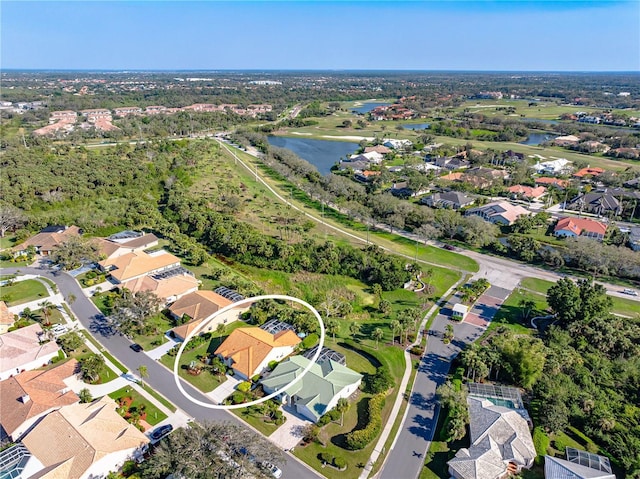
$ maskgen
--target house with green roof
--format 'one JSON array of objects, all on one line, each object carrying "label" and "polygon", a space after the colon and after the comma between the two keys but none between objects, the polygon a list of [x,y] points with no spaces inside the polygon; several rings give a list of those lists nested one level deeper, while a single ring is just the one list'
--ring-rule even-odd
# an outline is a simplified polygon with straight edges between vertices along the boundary
[{"label": "house with green roof", "polygon": [[283,391],[277,398],[284,404],[289,404],[300,414],[314,422],[318,421],[323,414],[335,407],[339,399],[348,397],[356,391],[362,381],[362,375],[332,360],[327,360],[320,363],[314,363],[309,371],[301,380],[292,386],[287,387],[293,380],[301,375],[303,370],[310,364],[310,360],[298,355],[278,364],[269,377],[261,381],[264,391],[268,394],[278,391]]}]

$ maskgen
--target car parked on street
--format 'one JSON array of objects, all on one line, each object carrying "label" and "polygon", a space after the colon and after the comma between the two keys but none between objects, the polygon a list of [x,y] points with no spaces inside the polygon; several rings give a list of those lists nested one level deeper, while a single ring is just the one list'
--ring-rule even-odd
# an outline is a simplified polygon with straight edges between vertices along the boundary
[{"label": "car parked on street", "polygon": [[136,343],[135,343],[130,346],[130,347],[133,351],[138,352],[142,352],[143,350],[142,346]]},{"label": "car parked on street", "polygon": [[623,290],[622,293],[625,294],[633,296],[638,296],[638,292],[632,289],[627,288]]}]

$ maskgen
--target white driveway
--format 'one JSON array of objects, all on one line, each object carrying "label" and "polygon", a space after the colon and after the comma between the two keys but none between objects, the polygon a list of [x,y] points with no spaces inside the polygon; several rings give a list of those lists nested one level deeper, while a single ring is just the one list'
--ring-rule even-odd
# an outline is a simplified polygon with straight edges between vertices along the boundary
[{"label": "white driveway", "polygon": [[227,397],[233,393],[237,385],[243,381],[234,376],[226,375],[226,381],[212,391],[206,394],[214,401],[215,404],[221,404]]},{"label": "white driveway", "polygon": [[145,350],[145,354],[152,359],[158,360],[177,344],[179,343],[165,333],[165,337],[168,341],[157,347],[152,350],[146,351]]},{"label": "white driveway", "polygon": [[314,424],[310,420],[306,419],[301,416],[292,414],[290,411],[283,409],[283,412],[286,419],[285,423],[269,436],[269,439],[284,450],[289,450],[296,446],[301,440],[303,436],[302,431],[304,427],[310,424]]}]

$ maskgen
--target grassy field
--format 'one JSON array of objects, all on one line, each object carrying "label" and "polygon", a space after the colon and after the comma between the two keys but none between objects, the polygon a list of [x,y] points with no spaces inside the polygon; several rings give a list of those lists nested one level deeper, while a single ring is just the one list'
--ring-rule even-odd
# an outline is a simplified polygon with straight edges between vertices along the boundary
[{"label": "grassy field", "polygon": [[[536,316],[548,315],[548,307],[545,296],[540,294],[523,289],[515,289],[503,304],[490,324],[487,331],[488,332],[492,331],[500,326],[505,326],[519,334],[531,334],[536,331],[530,327],[529,319]],[[523,319],[523,310],[519,305],[521,301],[526,299],[535,301],[535,308],[529,315],[527,319]]]},{"label": "grassy field", "polygon": [[12,284],[2,286],[1,296],[8,306],[13,306],[22,304],[40,299],[45,300],[49,295],[44,285],[40,281],[33,279],[16,282]]},{"label": "grassy field", "polygon": [[[139,409],[144,406],[144,412],[146,412],[146,422],[153,426],[167,418],[166,414],[161,411],[152,403],[145,398],[134,389],[131,387],[125,387],[109,394],[109,396],[117,402],[120,399],[126,397],[131,397],[133,401],[130,406]],[[127,411],[122,407],[120,407],[116,410],[124,417]]]}]

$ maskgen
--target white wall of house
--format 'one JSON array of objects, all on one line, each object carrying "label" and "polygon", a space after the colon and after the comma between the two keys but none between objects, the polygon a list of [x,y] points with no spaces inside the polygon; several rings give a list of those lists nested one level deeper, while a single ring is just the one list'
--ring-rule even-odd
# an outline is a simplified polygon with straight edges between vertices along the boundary
[{"label": "white wall of house", "polygon": [[[36,369],[41,367],[44,365],[49,364],[52,358],[58,356],[58,349],[56,351],[46,355],[40,357],[33,361],[23,364],[18,367],[12,367],[11,369],[0,371],[0,381],[4,380],[25,370],[26,371]],[[19,371],[15,370],[19,368]]]},{"label": "white wall of house", "polygon": [[126,461],[140,453],[139,448],[129,448],[124,450],[109,454],[101,459],[93,463],[81,477],[80,479],[90,479],[105,478],[110,471],[118,471]]}]

